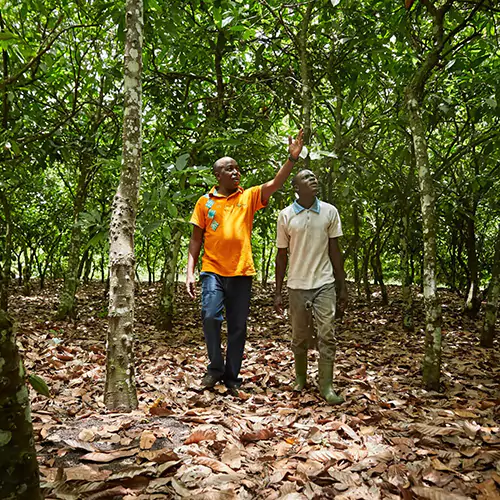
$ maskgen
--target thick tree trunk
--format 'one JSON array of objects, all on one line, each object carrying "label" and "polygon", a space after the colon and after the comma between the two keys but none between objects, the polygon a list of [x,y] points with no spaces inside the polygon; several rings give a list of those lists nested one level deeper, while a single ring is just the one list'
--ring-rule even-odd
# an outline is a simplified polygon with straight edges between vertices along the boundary
[{"label": "thick tree trunk", "polygon": [[39,485],[39,474],[34,441],[28,390],[26,384],[24,368],[17,347],[11,321],[5,312],[0,309],[0,472],[0,486],[1,498],[5,500],[41,500]]},{"label": "thick tree trunk", "polygon": [[166,331],[171,331],[173,326],[173,321],[175,310],[175,291],[177,264],[181,241],[182,233],[178,228],[174,233],[172,240],[172,244],[170,248],[166,250],[166,254],[164,276],[160,302],[160,317],[158,327]]},{"label": "thick tree trunk", "polygon": [[500,226],[497,235],[491,280],[488,289],[488,296],[486,305],[484,322],[480,342],[481,346],[490,348],[493,347],[493,343],[495,335],[495,325],[497,318],[497,313],[500,295]]},{"label": "thick tree trunk", "polygon": [[401,252],[400,263],[400,272],[402,288],[402,306],[403,328],[407,331],[413,331],[414,327],[413,322],[413,304],[411,288],[411,278],[409,266],[409,250],[408,246],[409,234],[409,220],[407,211],[405,206],[402,218],[402,227],[400,241]]},{"label": "thick tree trunk", "polygon": [[0,190],[0,202],[2,205],[5,221],[5,241],[1,264],[0,287],[0,309],[6,311],[8,310],[8,303],[12,255],[12,223],[10,205],[4,192]]},{"label": "thick tree trunk", "polygon": [[87,195],[87,190],[89,170],[93,157],[88,151],[84,151],[81,156],[80,169],[73,209],[73,224],[68,254],[68,258],[66,270],[64,277],[64,283],[60,293],[58,311],[56,315],[57,319],[63,319],[75,316],[75,297],[78,286],[79,278],[80,255],[83,239],[83,233],[80,221],[80,215],[84,211]]},{"label": "thick tree trunk", "polygon": [[429,164],[425,127],[421,115],[420,102],[410,86],[407,90],[407,98],[406,102],[414,144],[416,165],[418,169],[422,217],[424,250],[423,275],[423,288],[426,322],[425,353],[423,367],[423,379],[425,387],[429,390],[438,390],[440,382],[441,362],[441,307],[438,299],[436,277],[436,242],[437,222],[435,205],[436,201],[435,190]]},{"label": "thick tree trunk", "polygon": [[114,199],[110,229],[110,258],[109,321],[106,370],[105,401],[107,408],[124,411],[131,411],[137,407],[137,399],[133,353],[134,334],[133,330],[134,314],[134,282],[135,272],[134,237],[138,199],[142,153],[142,49],[143,27],[143,0],[126,0],[126,39],[125,43],[124,86],[125,99],[124,108],[122,167],[119,185]]}]

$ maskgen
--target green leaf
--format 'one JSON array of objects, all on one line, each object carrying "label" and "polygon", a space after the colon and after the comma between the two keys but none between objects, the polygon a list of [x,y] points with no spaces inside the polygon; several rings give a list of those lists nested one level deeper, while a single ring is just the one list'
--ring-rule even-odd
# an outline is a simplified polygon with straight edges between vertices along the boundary
[{"label": "green leaf", "polygon": [[190,156],[189,153],[185,153],[178,157],[176,161],[175,168],[180,171],[184,169]]},{"label": "green leaf", "polygon": [[4,32],[0,32],[0,39],[1,41],[5,41],[14,39],[18,38],[16,37],[18,36],[13,33],[6,31],[2,31]]},{"label": "green leaf", "polygon": [[47,397],[51,397],[50,392],[50,390],[47,384],[44,379],[39,376],[34,374],[30,374],[28,377],[29,382],[35,391],[40,394]]},{"label": "green leaf", "polygon": [[167,199],[167,209],[171,217],[177,217],[178,213],[177,207],[174,205],[170,199]]}]

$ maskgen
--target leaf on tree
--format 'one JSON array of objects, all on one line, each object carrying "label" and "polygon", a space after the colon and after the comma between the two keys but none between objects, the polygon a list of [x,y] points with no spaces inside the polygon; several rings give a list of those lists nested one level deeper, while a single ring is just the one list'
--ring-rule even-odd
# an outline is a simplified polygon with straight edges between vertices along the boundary
[{"label": "leaf on tree", "polygon": [[216,440],[216,433],[212,430],[196,430],[185,440],[184,444],[189,445],[187,444],[198,443],[204,441],[212,441]]}]

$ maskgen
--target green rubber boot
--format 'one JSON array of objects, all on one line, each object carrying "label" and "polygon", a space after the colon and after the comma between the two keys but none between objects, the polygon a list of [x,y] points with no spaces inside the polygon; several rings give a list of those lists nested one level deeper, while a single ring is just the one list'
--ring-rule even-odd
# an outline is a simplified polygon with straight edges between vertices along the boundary
[{"label": "green rubber boot", "polygon": [[307,374],[307,352],[305,353],[294,354],[294,358],[295,374],[296,376],[293,388],[293,391],[298,392],[302,391],[305,387]]},{"label": "green rubber boot", "polygon": [[334,405],[343,403],[344,401],[343,397],[339,395],[334,391],[332,386],[333,378],[333,361],[322,360],[320,359],[318,363],[318,378],[320,393],[327,403]]}]

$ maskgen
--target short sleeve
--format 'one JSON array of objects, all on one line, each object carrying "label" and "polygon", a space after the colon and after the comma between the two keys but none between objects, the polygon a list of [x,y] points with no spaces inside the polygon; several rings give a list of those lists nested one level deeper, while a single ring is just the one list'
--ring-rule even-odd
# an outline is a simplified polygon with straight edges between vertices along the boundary
[{"label": "short sleeve", "polygon": [[333,207],[331,220],[328,229],[328,237],[331,238],[335,238],[339,237],[343,235],[340,218],[338,211],[335,207]]},{"label": "short sleeve", "polygon": [[278,215],[277,228],[277,238],[276,243],[278,248],[288,248],[290,239],[287,229],[286,224],[286,219],[283,211]]},{"label": "short sleeve", "polygon": [[251,203],[254,213],[259,210],[266,207],[267,205],[267,201],[264,205],[262,202],[262,185],[258,186],[255,186],[248,189],[251,195]]},{"label": "short sleeve", "polygon": [[198,226],[202,229],[206,229],[205,205],[207,200],[207,196],[202,196],[204,197],[199,198],[195,206],[193,213],[189,222],[194,225]]}]

